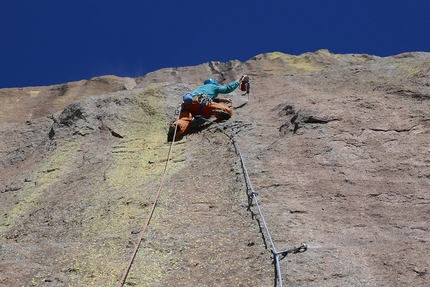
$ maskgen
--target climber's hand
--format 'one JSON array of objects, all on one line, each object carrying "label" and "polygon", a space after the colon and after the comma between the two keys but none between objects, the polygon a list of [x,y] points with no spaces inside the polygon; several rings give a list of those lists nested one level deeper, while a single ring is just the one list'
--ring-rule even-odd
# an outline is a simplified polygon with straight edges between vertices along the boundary
[{"label": "climber's hand", "polygon": [[244,82],[242,83],[247,83],[249,81],[249,77],[246,75],[242,75],[238,81],[241,83]]}]

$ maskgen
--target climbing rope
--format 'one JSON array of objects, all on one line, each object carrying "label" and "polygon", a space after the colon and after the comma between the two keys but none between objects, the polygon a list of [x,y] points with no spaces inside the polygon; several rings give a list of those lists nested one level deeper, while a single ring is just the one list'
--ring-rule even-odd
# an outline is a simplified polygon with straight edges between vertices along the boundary
[{"label": "climbing rope", "polygon": [[[176,136],[177,125],[176,123],[172,141],[169,148],[168,158],[167,158],[160,184],[147,219],[140,233],[138,240],[135,245],[135,248],[133,252],[129,262],[122,276],[120,281],[116,287],[120,287],[124,286],[125,281],[130,270],[137,253],[140,246],[141,241],[143,240],[143,236],[147,228],[154,213],[157,202],[160,196],[161,192],[167,172],[171,157]],[[179,112],[178,117],[176,122],[177,124],[179,117]]]},{"label": "climbing rope", "polygon": [[301,253],[307,251],[307,244],[303,243],[298,247],[293,248],[285,251],[277,251],[269,230],[265,220],[259,203],[257,197],[258,193],[254,189],[247,170],[237,139],[236,132],[236,125],[227,125],[201,117],[204,121],[210,124],[215,124],[218,126],[222,127],[222,130],[226,130],[229,127],[232,131],[232,137],[231,137],[225,133],[229,138],[232,138],[235,148],[240,159],[246,182],[249,190],[248,196],[251,196],[256,206],[268,238],[272,249],[276,271],[277,278],[279,282],[279,286],[282,287],[282,278],[280,266],[280,260],[284,259],[289,253]]},{"label": "climbing rope", "polygon": [[[307,246],[304,242],[298,247],[285,251],[277,252],[276,248],[267,225],[257,198],[257,194],[254,190],[238,143],[236,133],[236,126],[230,127],[232,131],[232,136],[235,148],[240,159],[245,178],[250,194],[247,196],[251,196],[256,206],[271,246],[274,257],[274,262],[279,286],[282,287],[282,277],[280,267],[280,260],[284,259],[289,253],[299,253],[307,250]],[[123,287],[126,279],[130,270],[139,248],[145,232],[154,213],[157,202],[160,196],[171,157],[176,136],[177,123],[174,130],[173,139],[170,146],[169,151],[161,181],[149,214],[136,243],[134,251],[117,287]],[[215,123],[221,126],[224,126],[221,124],[213,121],[205,120],[211,123]],[[179,116],[178,112],[178,117],[176,123],[178,122]],[[226,125],[224,129],[228,128]],[[283,256],[280,259],[279,256]]]},{"label": "climbing rope", "polygon": [[[300,247],[294,248],[287,251],[277,252],[273,240],[271,236],[258,201],[257,196],[258,194],[254,191],[242,154],[237,140],[236,133],[236,129],[232,128],[233,139],[234,141],[234,145],[241,162],[242,168],[244,172],[246,182],[253,200],[256,206],[268,238],[271,246],[274,257],[274,262],[280,287],[282,287],[282,277],[280,267],[280,261],[288,255],[288,253],[296,253],[303,252],[307,250],[307,245],[303,242]],[[282,258],[279,258],[279,254],[283,256]]]}]

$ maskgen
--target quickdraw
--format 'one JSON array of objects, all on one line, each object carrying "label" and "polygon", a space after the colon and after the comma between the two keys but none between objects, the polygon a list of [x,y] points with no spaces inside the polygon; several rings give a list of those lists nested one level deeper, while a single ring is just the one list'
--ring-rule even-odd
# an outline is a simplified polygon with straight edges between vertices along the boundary
[{"label": "quickdraw", "polygon": [[212,101],[212,100],[208,95],[204,94],[199,94],[201,95],[197,95],[198,102],[200,103],[198,111],[198,115],[202,114],[201,113],[201,110],[207,103],[211,103]]},{"label": "quickdraw", "polygon": [[201,104],[204,104],[208,102],[211,102],[212,100],[208,95],[204,94],[201,94],[197,95],[198,102]]},{"label": "quickdraw", "polygon": [[282,257],[278,260],[281,260],[285,258],[289,253],[293,253],[293,254],[305,252],[307,249],[307,245],[306,243],[302,243],[299,247],[293,248],[289,250],[278,252],[277,255],[281,255]]}]

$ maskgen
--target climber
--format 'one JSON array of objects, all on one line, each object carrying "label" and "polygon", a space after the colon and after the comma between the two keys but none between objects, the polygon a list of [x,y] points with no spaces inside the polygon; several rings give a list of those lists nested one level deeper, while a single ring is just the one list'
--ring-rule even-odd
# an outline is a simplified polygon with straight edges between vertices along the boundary
[{"label": "climber", "polygon": [[242,82],[245,83],[249,81],[249,77],[243,74],[240,79],[221,87],[216,80],[209,78],[204,81],[204,84],[196,89],[191,93],[186,93],[183,97],[183,101],[178,121],[172,123],[169,129],[168,136],[168,141],[172,141],[175,129],[176,127],[176,136],[181,136],[187,132],[188,132],[191,126],[198,126],[213,115],[219,120],[228,120],[232,115],[232,109],[220,103],[232,103],[231,99],[227,98],[218,98],[218,94],[228,94],[235,90]]}]

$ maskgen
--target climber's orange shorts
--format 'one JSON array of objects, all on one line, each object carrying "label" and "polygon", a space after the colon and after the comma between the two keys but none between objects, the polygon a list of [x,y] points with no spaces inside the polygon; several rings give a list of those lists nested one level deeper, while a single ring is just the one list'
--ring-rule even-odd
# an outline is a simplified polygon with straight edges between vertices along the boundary
[{"label": "climber's orange shorts", "polygon": [[232,109],[222,104],[214,102],[209,102],[205,104],[200,108],[200,104],[195,96],[193,103],[188,105],[182,104],[182,108],[179,116],[179,120],[173,123],[178,125],[177,133],[175,134],[179,136],[185,133],[189,130],[192,120],[194,116],[199,114],[199,107],[200,109],[200,115],[207,118],[214,116],[221,120],[222,118],[214,114],[213,110],[221,110],[231,115],[233,114]]}]

